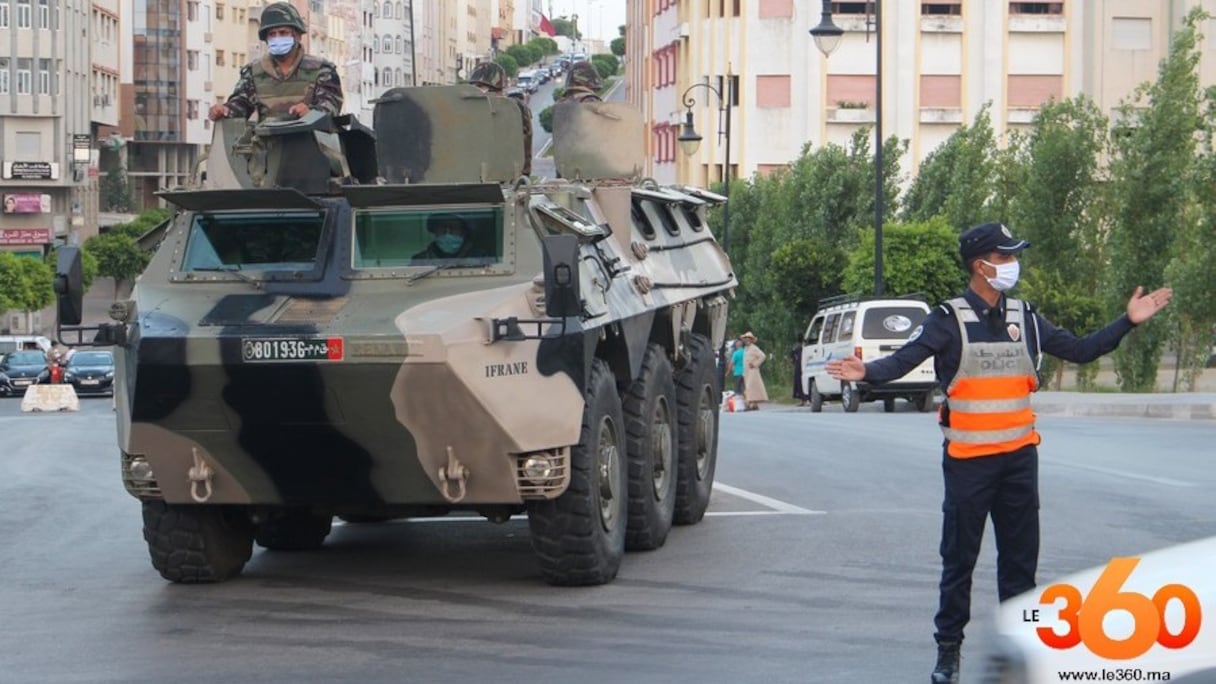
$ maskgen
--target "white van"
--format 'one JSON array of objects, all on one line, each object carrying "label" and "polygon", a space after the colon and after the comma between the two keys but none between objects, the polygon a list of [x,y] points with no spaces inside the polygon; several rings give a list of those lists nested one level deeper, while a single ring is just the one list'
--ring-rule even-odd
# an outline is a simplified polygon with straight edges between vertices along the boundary
[{"label": "white van", "polygon": [[35,349],[39,350],[43,352],[47,352],[52,348],[52,344],[51,340],[44,336],[30,335],[4,335],[0,337],[0,356],[16,351]]},{"label": "white van", "polygon": [[852,383],[833,379],[826,371],[826,362],[831,359],[855,355],[867,362],[888,356],[900,347],[929,314],[930,306],[923,301],[914,297],[884,298],[843,296],[823,299],[803,338],[801,385],[811,401],[812,412],[820,412],[825,399],[840,399],[846,412],[856,412],[861,403],[881,399],[886,412],[894,411],[896,398],[906,398],[921,412],[932,411],[937,384],[931,356],[904,376],[892,382],[876,386],[863,382]]}]

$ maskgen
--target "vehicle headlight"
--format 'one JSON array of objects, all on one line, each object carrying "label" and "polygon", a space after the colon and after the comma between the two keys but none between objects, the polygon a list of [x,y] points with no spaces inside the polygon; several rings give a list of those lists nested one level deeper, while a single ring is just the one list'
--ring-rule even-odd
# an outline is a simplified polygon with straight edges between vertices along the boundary
[{"label": "vehicle headlight", "polygon": [[155,476],[151,466],[145,458],[138,456],[131,459],[128,465],[128,475],[133,481],[143,483],[155,481]]},{"label": "vehicle headlight", "polygon": [[113,378],[114,376],[114,371],[112,370],[108,372],[107,372],[105,376],[107,378]]},{"label": "vehicle headlight", "polygon": [[522,465],[522,472],[525,478],[535,483],[545,482],[556,475],[558,463],[554,457],[546,454],[537,454],[525,458]]}]

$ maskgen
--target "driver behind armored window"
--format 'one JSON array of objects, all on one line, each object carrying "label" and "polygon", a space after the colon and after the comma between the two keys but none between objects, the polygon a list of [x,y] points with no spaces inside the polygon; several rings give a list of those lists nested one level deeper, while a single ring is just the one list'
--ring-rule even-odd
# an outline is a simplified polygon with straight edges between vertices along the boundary
[{"label": "driver behind armored window", "polygon": [[472,230],[464,218],[455,214],[440,213],[430,216],[427,221],[427,229],[434,237],[430,244],[422,251],[414,255],[412,259],[425,261],[483,258],[488,256],[474,245],[472,238]]},{"label": "driver behind armored window", "polygon": [[267,53],[263,58],[242,67],[238,81],[231,96],[225,103],[214,105],[209,111],[209,118],[213,121],[231,117],[249,118],[256,111],[259,121],[300,118],[313,109],[335,116],[341,113],[344,98],[338,74],[334,64],[320,57],[304,53],[301,39],[307,28],[297,9],[287,2],[276,2],[266,6],[261,15],[258,37],[267,43]]}]

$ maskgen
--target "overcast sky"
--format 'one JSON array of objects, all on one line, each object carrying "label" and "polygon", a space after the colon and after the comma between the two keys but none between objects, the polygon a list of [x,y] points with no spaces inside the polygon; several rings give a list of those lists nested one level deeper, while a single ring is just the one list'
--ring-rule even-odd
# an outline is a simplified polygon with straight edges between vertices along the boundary
[{"label": "overcast sky", "polygon": [[585,35],[607,41],[618,36],[618,27],[624,24],[626,19],[626,0],[542,0],[543,11],[551,18],[579,14],[579,27]]}]

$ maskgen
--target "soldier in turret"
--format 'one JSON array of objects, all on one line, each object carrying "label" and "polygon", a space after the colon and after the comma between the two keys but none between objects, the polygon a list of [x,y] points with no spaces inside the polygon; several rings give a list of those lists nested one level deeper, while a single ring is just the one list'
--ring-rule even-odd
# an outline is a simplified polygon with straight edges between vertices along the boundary
[{"label": "soldier in turret", "polygon": [[[502,66],[493,62],[482,62],[475,66],[468,81],[479,88],[483,93],[502,96],[506,81],[506,73]],[[522,169],[522,175],[531,175],[531,170],[533,129],[532,128],[532,113],[530,109],[522,100],[510,98],[518,104],[523,121],[524,149],[524,159]]]},{"label": "soldier in turret", "polygon": [[568,72],[562,97],[562,102],[603,102],[598,91],[604,87],[603,80],[593,64],[587,61],[581,61],[573,63]]},{"label": "soldier in turret", "polygon": [[230,117],[248,118],[256,112],[259,120],[298,118],[315,109],[337,116],[341,111],[344,97],[335,65],[325,59],[304,53],[301,39],[307,28],[298,11],[288,2],[276,2],[266,6],[261,15],[259,38],[267,43],[267,54],[261,59],[244,66],[233,92],[226,102],[212,107],[208,116],[213,121]]}]

